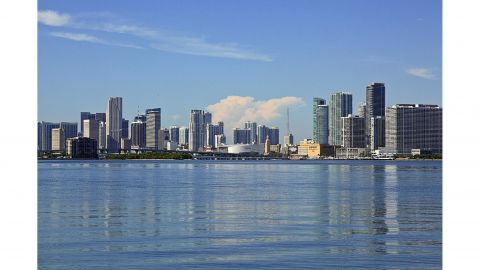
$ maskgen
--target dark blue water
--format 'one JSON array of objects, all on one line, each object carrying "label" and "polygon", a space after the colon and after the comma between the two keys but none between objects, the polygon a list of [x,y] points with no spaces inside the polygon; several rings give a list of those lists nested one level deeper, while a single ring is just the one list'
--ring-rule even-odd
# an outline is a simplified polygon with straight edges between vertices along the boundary
[{"label": "dark blue water", "polygon": [[40,269],[344,269],[441,269],[442,248],[442,163],[438,161],[251,161],[222,162],[216,161],[39,161],[38,166],[38,261]]}]

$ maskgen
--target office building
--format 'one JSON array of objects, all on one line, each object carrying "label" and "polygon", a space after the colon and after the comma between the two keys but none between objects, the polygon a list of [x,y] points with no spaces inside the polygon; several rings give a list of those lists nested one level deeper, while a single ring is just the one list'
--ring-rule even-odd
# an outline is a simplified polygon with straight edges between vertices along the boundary
[{"label": "office building", "polygon": [[140,115],[140,114],[134,117],[134,122],[137,121],[141,121],[146,123],[146,115]]},{"label": "office building", "polygon": [[250,129],[246,129],[234,128],[233,131],[233,144],[251,144],[251,131]]},{"label": "office building", "polygon": [[365,118],[366,116],[366,102],[360,102],[360,104],[358,106],[357,111],[357,115],[360,117]]},{"label": "office building", "polygon": [[85,119],[83,125],[84,128],[83,137],[94,139],[98,142],[99,142],[99,121],[94,119]]},{"label": "office building", "polygon": [[146,121],[142,121],[141,118],[135,118],[134,122],[131,123],[131,142],[132,148],[141,149],[142,149],[146,147]]},{"label": "office building", "polygon": [[[257,135],[257,124],[256,122],[252,122],[248,121],[244,124],[244,128],[246,129],[250,129],[251,131],[251,139],[250,143],[254,144],[255,143],[259,143],[259,141]],[[264,143],[264,140],[263,142],[260,143]]]},{"label": "office building", "polygon": [[187,145],[189,142],[189,128],[187,127],[180,127],[179,130],[179,144],[182,145]]},{"label": "office building", "polygon": [[121,138],[129,138],[129,121],[127,119],[123,119],[122,117],[122,129]]},{"label": "office building", "polygon": [[316,159],[321,157],[334,156],[335,156],[335,147],[331,145],[325,144],[319,144],[312,140],[304,139],[306,140],[301,141],[299,145],[298,146],[298,155],[306,156],[310,159]]},{"label": "office building", "polygon": [[386,148],[388,152],[392,154],[407,155],[411,154],[412,149],[418,149],[433,153],[442,153],[442,108],[437,105],[413,104],[398,104],[386,109]]},{"label": "office building", "polygon": [[279,135],[279,128],[277,127],[271,127],[270,129],[269,127],[269,132],[268,136],[270,140],[271,145],[275,145],[280,144]]},{"label": "office building", "polygon": [[85,159],[94,159],[98,158],[98,146],[97,142],[93,139],[84,137],[75,137],[67,139],[67,155],[74,159],[76,158]]},{"label": "office building", "polygon": [[342,145],[342,124],[341,117],[346,117],[350,114],[352,114],[352,94],[345,92],[339,92],[335,93],[332,93],[330,97],[329,112],[329,145]]},{"label": "office building", "polygon": [[63,129],[61,128],[53,128],[52,131],[52,151],[64,151],[65,149],[65,133]]},{"label": "office building", "polygon": [[178,144],[179,142],[179,127],[175,126],[170,126],[169,130],[170,136],[170,141],[175,142]]},{"label": "office building", "polygon": [[288,134],[284,136],[283,145],[284,146],[288,146],[293,145],[293,136],[292,134]]},{"label": "office building", "polygon": [[125,138],[121,138],[121,149],[124,150],[130,150],[131,148],[131,139]]},{"label": "office building", "polygon": [[189,129],[189,138],[188,143],[189,147],[189,151],[193,151],[195,152],[199,151],[203,151],[204,142],[205,138],[205,129],[206,125],[204,123],[205,119],[203,110],[191,110],[190,116]]},{"label": "office building", "polygon": [[91,114],[90,112],[81,112],[80,115],[80,131],[82,136],[84,136],[84,125],[83,127],[84,120],[93,119],[95,119],[95,114]]},{"label": "office building", "polygon": [[[372,83],[366,87],[366,99],[365,116],[366,134],[367,138],[370,139],[370,126],[371,118],[379,116],[381,117],[385,117],[385,85],[382,83]],[[366,144],[370,147],[371,142],[368,140]]]},{"label": "office building", "polygon": [[122,135],[121,131],[122,131],[122,97],[110,97],[108,102],[106,114],[106,147],[107,151],[112,152],[116,152],[120,147],[120,140]]},{"label": "office building", "polygon": [[328,106],[325,99],[317,98],[319,97],[314,97],[313,100],[313,141],[317,143],[324,144],[328,144],[329,129],[328,122],[329,121],[328,114]]},{"label": "office building", "polygon": [[165,139],[160,137],[161,123],[161,108],[156,108],[152,109],[146,109],[146,147],[152,150],[158,150],[163,148],[163,143],[164,142],[160,143],[160,139],[164,140]]},{"label": "office building", "polygon": [[264,143],[264,153],[265,155],[269,155],[270,153],[270,145],[271,147],[270,141],[268,136],[267,136]]},{"label": "office building", "polygon": [[76,122],[60,122],[60,126],[59,127],[63,129],[65,133],[65,139],[72,138],[78,136],[78,123]]},{"label": "office building", "polygon": [[265,143],[267,138],[269,135],[270,130],[267,126],[263,125],[258,125],[257,128],[257,137],[258,143]]},{"label": "office building", "polygon": [[357,116],[348,115],[347,117],[341,117],[342,125],[342,130],[341,128],[342,134],[341,138],[343,142],[341,143],[342,147],[351,148],[365,148],[366,144],[365,127],[365,118]]},{"label": "office building", "polygon": [[372,117],[370,121],[370,129],[369,140],[370,144],[369,146],[371,151],[377,150],[381,147],[385,147],[385,117],[379,116],[375,116],[377,117]]},{"label": "office building", "polygon": [[102,150],[106,149],[106,122],[99,122],[99,129],[98,134],[99,138],[97,146],[99,150],[100,149]]},{"label": "office building", "polygon": [[206,124],[207,128],[206,129],[207,133],[206,134],[206,145],[204,146],[209,146],[214,147],[216,143],[215,138],[216,135],[220,135],[224,133],[224,123],[219,121],[217,125],[211,124]]},{"label": "office building", "polygon": [[100,122],[106,122],[106,113],[95,113],[95,117],[94,119]]},{"label": "office building", "polygon": [[60,124],[42,121],[39,126],[40,132],[41,133],[40,138],[41,136],[40,145],[40,150],[45,151],[51,151],[52,149],[52,129],[56,128],[60,128]]}]

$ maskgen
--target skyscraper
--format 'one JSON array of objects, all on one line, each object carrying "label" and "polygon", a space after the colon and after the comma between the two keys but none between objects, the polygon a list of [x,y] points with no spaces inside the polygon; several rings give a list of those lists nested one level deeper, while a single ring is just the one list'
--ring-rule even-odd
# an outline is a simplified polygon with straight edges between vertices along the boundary
[{"label": "skyscraper", "polygon": [[269,129],[269,133],[268,135],[270,142],[271,145],[274,145],[279,144],[279,128],[277,127],[272,127]]},{"label": "skyscraper", "polygon": [[160,138],[161,134],[160,135],[161,123],[161,108],[155,108],[153,109],[146,109],[146,116],[147,119],[146,124],[146,147],[153,150],[159,150],[163,148],[163,146],[160,142],[160,139],[164,140],[164,138]]},{"label": "skyscraper", "polygon": [[328,118],[328,106],[325,100],[321,98],[315,97],[313,99],[313,141],[320,144],[328,144],[329,128],[328,123],[329,119]]},{"label": "skyscraper", "polygon": [[99,122],[99,130],[98,135],[99,133],[99,140],[97,145],[98,147],[98,149],[106,149],[106,122],[101,122],[103,121]]},{"label": "skyscraper", "polygon": [[233,131],[233,144],[250,144],[251,142],[251,129],[246,129],[234,128]]},{"label": "skyscraper", "polygon": [[339,92],[335,93],[332,93],[330,97],[329,112],[329,145],[342,145],[342,126],[341,117],[346,117],[350,114],[352,114],[352,94],[345,92]]},{"label": "skyscraper", "polygon": [[52,150],[55,151],[64,151],[65,149],[65,142],[66,144],[65,138],[65,134],[63,129],[61,128],[53,128],[52,131]]},{"label": "skyscraper", "polygon": [[218,124],[217,125],[211,124],[206,124],[207,128],[206,129],[207,133],[206,134],[206,142],[205,146],[208,146],[215,147],[215,136],[223,134],[224,130],[224,126],[223,122],[218,122]]},{"label": "skyscraper", "polygon": [[371,118],[379,116],[384,118],[385,114],[385,85],[382,83],[372,83],[366,87],[366,98],[365,115],[366,123],[365,121],[366,127],[367,145],[369,148],[371,144],[370,140],[370,126]]},{"label": "skyscraper", "polygon": [[342,125],[342,130],[341,128],[342,134],[342,141],[341,146],[347,148],[365,148],[366,144],[365,139],[366,139],[365,132],[365,118],[357,116],[348,115],[347,117],[341,117]]},{"label": "skyscraper", "polygon": [[265,143],[267,138],[269,135],[270,130],[267,126],[263,125],[258,125],[257,128],[257,135],[258,143]]},{"label": "skyscraper", "polygon": [[204,112],[201,110],[191,110],[190,116],[189,131],[189,151],[202,151],[203,149],[204,138],[205,136],[204,132],[205,128],[204,121],[205,120],[204,116]]},{"label": "skyscraper", "polygon": [[146,146],[146,121],[142,121],[141,118],[137,118],[131,124],[131,143],[132,147],[137,148],[145,148]]},{"label": "skyscraper", "polygon": [[106,114],[106,147],[108,151],[115,152],[120,148],[120,144],[122,125],[122,97],[110,97],[108,103]]},{"label": "skyscraper", "polygon": [[376,117],[372,117],[370,123],[370,133],[369,137],[370,147],[371,151],[379,149],[379,147],[384,147],[385,145],[385,117],[377,116]]},{"label": "skyscraper", "polygon": [[179,142],[179,127],[175,126],[170,126],[169,131],[170,129],[170,141],[175,142],[178,144]]},{"label": "skyscraper", "polygon": [[83,137],[94,139],[97,141],[97,145],[98,145],[99,139],[99,121],[94,119],[86,119],[83,124],[84,128]]},{"label": "skyscraper", "polygon": [[127,119],[123,119],[122,117],[122,133],[121,138],[128,138],[129,136],[129,121]]},{"label": "skyscraper", "polygon": [[252,122],[248,121],[244,124],[244,128],[246,129],[250,129],[251,131],[251,139],[250,143],[254,144],[259,143],[257,135],[257,124],[256,122]]},{"label": "skyscraper", "polygon": [[365,118],[366,116],[366,102],[360,102],[360,104],[358,106],[357,111],[357,115],[360,117]]},{"label": "skyscraper", "polygon": [[187,145],[189,142],[189,128],[187,127],[180,127],[179,130],[179,144],[182,145]]},{"label": "skyscraper", "polygon": [[95,119],[95,114],[91,114],[90,112],[81,112],[80,119],[80,131],[83,137],[84,131],[84,125],[83,127],[84,120],[91,119]]},{"label": "skyscraper", "polygon": [[426,150],[435,153],[442,153],[442,109],[437,105],[411,104],[398,104],[386,109],[386,148],[389,153],[404,155],[410,155],[412,149],[417,149]]},{"label": "skyscraper", "polygon": [[60,122],[60,126],[59,127],[63,129],[65,134],[65,142],[66,144],[66,139],[76,137],[78,136],[78,123],[74,122]]},{"label": "skyscraper", "polygon": [[52,149],[52,129],[61,127],[60,126],[60,125],[61,124],[42,121],[40,124],[41,136],[41,145],[40,150],[47,151],[51,151]]}]

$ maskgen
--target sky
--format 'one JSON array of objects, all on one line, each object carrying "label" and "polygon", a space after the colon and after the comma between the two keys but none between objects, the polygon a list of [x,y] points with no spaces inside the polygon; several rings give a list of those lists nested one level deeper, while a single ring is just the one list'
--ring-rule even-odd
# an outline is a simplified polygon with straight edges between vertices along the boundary
[{"label": "sky", "polygon": [[[154,1],[141,0],[131,1],[52,1],[38,0],[38,120],[54,122],[67,121],[80,122],[80,111],[104,112],[110,96],[123,96],[123,117],[132,120],[138,111],[160,107],[162,111],[162,126],[187,126],[191,108],[212,111],[214,121],[224,121],[228,130],[248,120],[280,128],[281,135],[286,134],[286,109],[290,110],[290,128],[296,141],[312,137],[312,97],[328,99],[332,92],[345,91],[353,94],[353,112],[357,111],[358,104],[365,100],[365,87],[372,82],[384,82],[386,87],[386,106],[401,103],[442,104],[442,8],[440,0],[340,0],[228,1]],[[227,131],[226,135],[229,141],[232,135]]]}]

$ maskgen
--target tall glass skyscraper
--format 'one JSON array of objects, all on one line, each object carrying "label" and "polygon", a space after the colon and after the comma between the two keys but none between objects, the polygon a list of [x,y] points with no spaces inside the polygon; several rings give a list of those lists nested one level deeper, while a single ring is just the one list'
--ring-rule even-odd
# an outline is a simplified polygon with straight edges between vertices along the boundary
[{"label": "tall glass skyscraper", "polygon": [[122,97],[110,97],[107,107],[106,116],[106,147],[108,151],[113,151],[113,152],[117,151],[120,147],[120,143],[122,126]]},{"label": "tall glass skyscraper", "polygon": [[257,124],[256,122],[252,122],[248,121],[244,123],[244,128],[246,129],[250,129],[251,131],[251,139],[250,143],[259,143],[257,135]]},{"label": "tall glass skyscraper", "polygon": [[205,119],[203,110],[191,110],[190,116],[189,131],[189,151],[203,151],[203,145],[205,138],[205,133],[204,135],[205,127],[204,123]]},{"label": "tall glass skyscraper", "polygon": [[161,138],[160,140],[161,118],[161,108],[156,108],[152,109],[147,109],[146,112],[146,119],[147,117],[146,126],[146,147],[150,149],[157,150],[159,150],[163,148],[163,143],[160,143]]},{"label": "tall glass skyscraper", "polygon": [[329,129],[328,122],[328,105],[324,99],[318,97],[314,97],[313,100],[313,142],[321,144],[328,144]]},{"label": "tall glass skyscraper", "polygon": [[335,93],[332,93],[330,97],[329,112],[329,141],[328,139],[330,145],[342,145],[342,124],[341,117],[346,117],[350,114],[352,114],[352,94],[345,92],[339,92]]},{"label": "tall glass skyscraper", "polygon": [[[385,117],[385,87],[384,83],[372,83],[366,87],[366,99],[365,114],[366,130],[365,128],[367,139],[367,145],[370,146],[371,144],[370,139],[369,141],[370,135],[371,119],[379,116],[381,117]],[[379,146],[385,146],[383,145],[376,145]],[[384,141],[382,138],[380,141]]]}]

